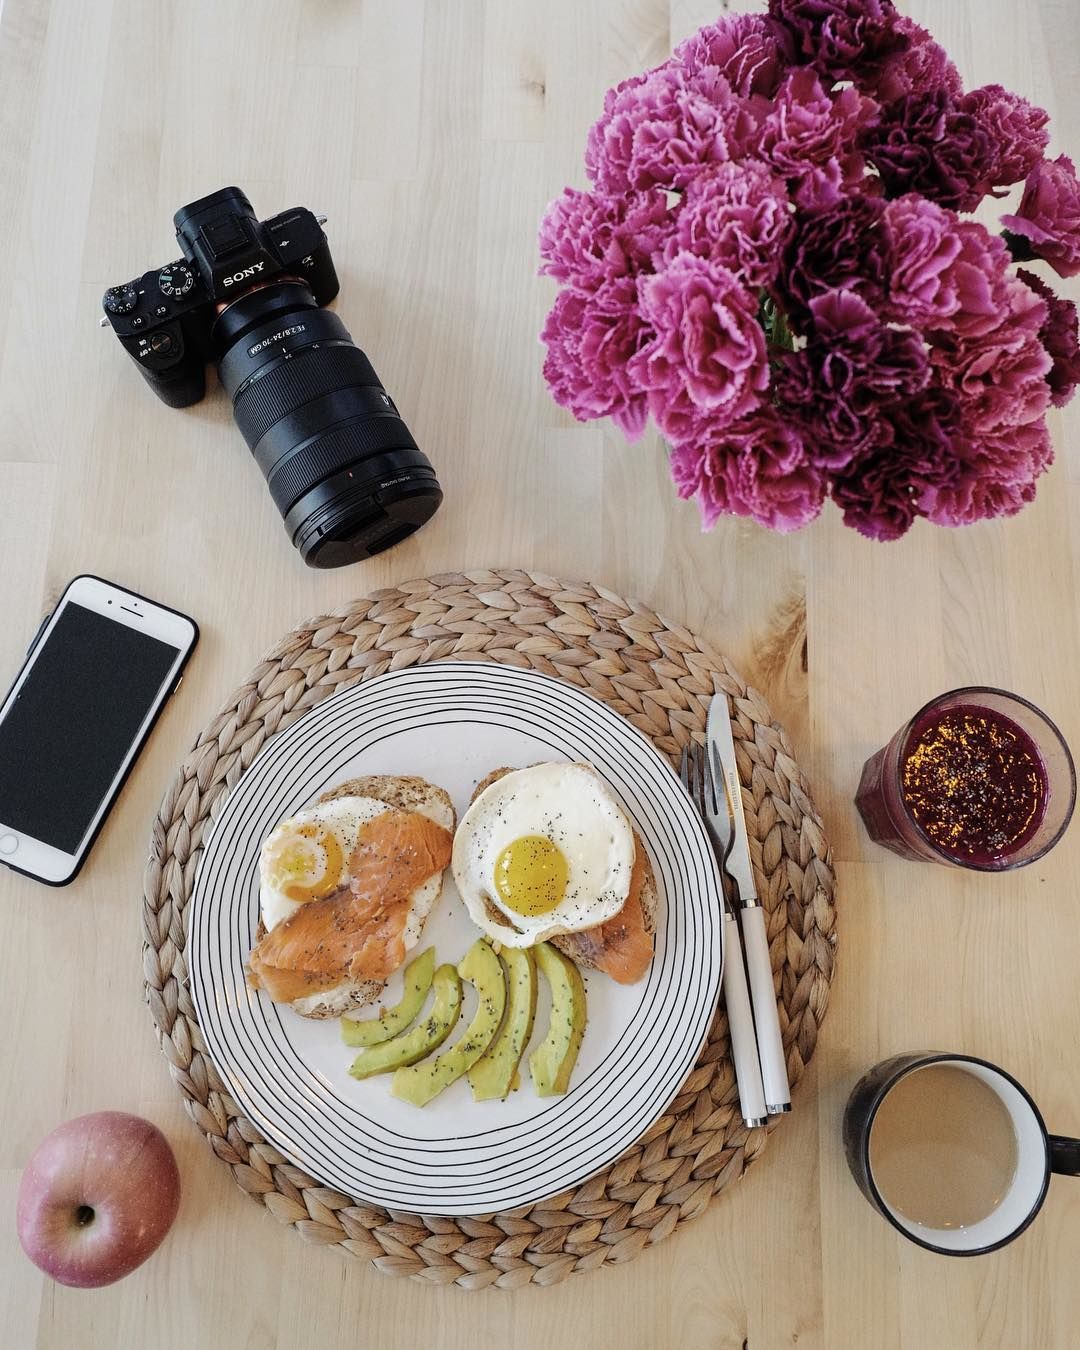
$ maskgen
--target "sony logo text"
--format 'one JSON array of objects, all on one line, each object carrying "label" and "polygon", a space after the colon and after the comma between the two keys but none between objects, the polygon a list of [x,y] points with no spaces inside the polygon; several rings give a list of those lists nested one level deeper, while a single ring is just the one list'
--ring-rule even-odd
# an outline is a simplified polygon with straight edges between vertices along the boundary
[{"label": "sony logo text", "polygon": [[236,283],[251,277],[262,271],[265,265],[265,262],[259,262],[232,275],[225,277],[222,284],[226,287]]}]

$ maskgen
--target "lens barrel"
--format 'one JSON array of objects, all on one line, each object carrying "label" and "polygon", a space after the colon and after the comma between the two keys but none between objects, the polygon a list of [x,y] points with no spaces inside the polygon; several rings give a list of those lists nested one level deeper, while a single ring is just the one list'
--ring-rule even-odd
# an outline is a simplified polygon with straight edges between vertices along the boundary
[{"label": "lens barrel", "polygon": [[235,420],[263,473],[290,537],[308,565],[320,568],[338,567],[379,553],[413,533],[435,513],[443,497],[433,467],[416,444],[369,361],[336,315],[319,307],[305,282],[279,280],[248,291],[219,312],[212,337],[221,382],[232,400]]}]

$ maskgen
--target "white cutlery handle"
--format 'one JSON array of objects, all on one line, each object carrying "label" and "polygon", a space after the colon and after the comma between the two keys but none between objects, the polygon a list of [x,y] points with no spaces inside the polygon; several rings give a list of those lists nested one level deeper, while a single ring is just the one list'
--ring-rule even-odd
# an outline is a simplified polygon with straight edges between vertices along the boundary
[{"label": "white cutlery handle", "polygon": [[787,1075],[763,909],[759,904],[741,909],[741,924],[758,1045],[765,1100],[769,1114],[775,1114],[790,1108],[790,1088]]},{"label": "white cutlery handle", "polygon": [[728,912],[725,916],[725,940],[723,984],[733,1058],[739,1093],[741,1115],[748,1126],[762,1125],[767,1117],[766,1106],[753,1020],[744,967],[738,921]]}]

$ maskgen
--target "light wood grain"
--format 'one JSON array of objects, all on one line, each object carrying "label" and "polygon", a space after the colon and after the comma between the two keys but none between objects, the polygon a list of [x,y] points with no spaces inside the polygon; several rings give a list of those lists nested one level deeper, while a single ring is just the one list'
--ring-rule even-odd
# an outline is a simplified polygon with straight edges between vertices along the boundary
[{"label": "light wood grain", "polygon": [[[906,1048],[960,1048],[999,1060],[1028,1084],[1055,1129],[1080,1133],[1077,1065],[1080,833],[1021,875],[989,880],[896,861],[867,844],[850,804],[861,763],[926,696],[972,680],[1011,686],[1047,708],[1080,747],[1080,660],[1077,412],[1053,418],[1060,458],[1033,507],[1015,521],[950,533],[919,526],[899,545],[873,547],[828,518],[788,540],[730,521],[703,537],[692,506],[675,502],[656,437],[629,449],[609,427],[577,427],[545,395],[536,336],[551,289],[535,277],[535,225],[545,202],[567,182],[581,182],[583,137],[607,86],[653,62],[717,10],[717,0],[263,0],[257,7],[230,0],[4,0],[0,43],[0,682],[14,670],[44,608],[73,573],[96,571],[195,614],[204,636],[181,696],[168,709],[76,886],[57,892],[1,872],[0,1342],[16,1350],[70,1347],[334,1347],[617,1346],[624,1350],[808,1347],[1072,1347],[1080,1324],[1080,1186],[1057,1181],[1040,1222],[1016,1245],[986,1259],[947,1262],[902,1243],[865,1205],[846,1173],[838,1138],[844,1099],[858,1073],[880,1057]],[[241,1195],[185,1118],[143,1009],[137,913],[148,824],[175,763],[239,678],[299,618],[381,585],[437,570],[509,564],[586,577],[642,599],[717,642],[767,692],[812,776],[840,864],[841,970],[815,1063],[763,1162],[695,1224],[630,1265],[547,1290],[471,1295],[386,1280],[299,1241]],[[441,475],[448,503],[421,534],[365,565],[322,574],[301,566],[219,392],[184,414],[157,403],[96,317],[103,287],[173,255],[169,217],[178,204],[237,181],[265,215],[299,201],[326,212],[343,288],[337,309],[368,351]],[[17,1174],[37,1140],[60,1119],[102,1106],[139,1110],[162,1124],[178,1152],[187,1189],[176,1229],[155,1259],[116,1288],[82,1295],[48,1283],[21,1257],[11,1233]],[[1060,149],[1080,150],[1080,45],[1074,0],[909,0],[906,11],[935,27],[973,85],[996,80],[1048,106]]]}]

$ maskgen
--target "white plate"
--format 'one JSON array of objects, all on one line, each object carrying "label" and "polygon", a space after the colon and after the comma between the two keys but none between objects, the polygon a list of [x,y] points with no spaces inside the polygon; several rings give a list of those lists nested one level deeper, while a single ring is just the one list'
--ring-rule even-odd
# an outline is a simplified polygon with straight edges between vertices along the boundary
[{"label": "white plate", "polygon": [[[198,869],[189,916],[189,965],[194,1005],[211,1056],[240,1108],[282,1152],[323,1183],[371,1203],[431,1214],[464,1215],[511,1209],[570,1188],[617,1158],[661,1115],[688,1073],[707,1033],[720,988],[723,940],[713,856],[705,832],[670,766],[645,737],[606,705],[562,681],[496,663],[449,663],[416,666],[373,679],[329,698],[267,744],[222,808]],[[522,1085],[506,1102],[474,1102],[463,1079],[421,1110],[390,1096],[387,1076],[356,1082],[347,1073],[353,1053],[341,1043],[338,1021],[304,1019],[249,989],[243,972],[258,922],[258,857],[261,842],[274,824],[343,779],[370,773],[417,774],[449,790],[460,816],[477,782],[492,769],[557,759],[589,760],[616,790],[645,842],[656,872],[660,895],[655,957],[647,978],[627,988],[596,972],[586,972],[589,1022],[570,1090],[562,1097],[538,1099],[523,1061]],[[477,935],[447,871],[443,895],[428,923],[419,949],[434,943],[440,962],[459,960]],[[549,1004],[542,980],[533,1042],[544,1034]],[[468,986],[460,1029],[474,1011]],[[401,975],[388,986],[386,1001],[397,1000]]]}]

